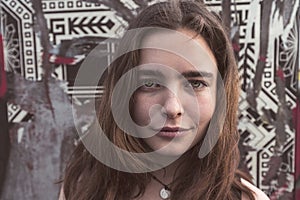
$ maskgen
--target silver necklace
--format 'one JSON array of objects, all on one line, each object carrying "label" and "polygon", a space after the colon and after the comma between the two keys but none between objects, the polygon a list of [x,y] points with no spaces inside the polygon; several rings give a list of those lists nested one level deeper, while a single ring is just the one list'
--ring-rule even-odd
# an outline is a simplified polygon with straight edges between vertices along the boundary
[{"label": "silver necklace", "polygon": [[165,184],[157,178],[157,177],[150,173],[150,174],[154,180],[155,180],[163,186],[164,186],[160,191],[160,193],[159,194],[162,199],[169,199],[171,195],[171,190],[168,185]]}]

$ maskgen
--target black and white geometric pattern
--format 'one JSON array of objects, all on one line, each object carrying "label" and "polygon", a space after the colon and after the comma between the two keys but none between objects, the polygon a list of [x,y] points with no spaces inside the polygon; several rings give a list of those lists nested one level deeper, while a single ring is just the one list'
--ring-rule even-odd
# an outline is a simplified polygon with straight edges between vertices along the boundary
[{"label": "black and white geometric pattern", "polygon": [[[278,111],[280,102],[276,89],[276,79],[279,70],[283,72],[284,82],[284,92],[286,104],[289,110],[293,110],[296,106],[299,81],[297,86],[299,63],[299,20],[296,16],[299,11],[299,0],[281,1],[282,5],[277,5],[279,1],[273,0],[271,5],[267,51],[267,55],[261,56],[260,51],[262,28],[261,17],[265,9],[261,0],[232,0],[231,11],[232,25],[238,26],[238,48],[237,59],[241,81],[241,91],[239,113],[239,130],[245,143],[254,149],[247,154],[244,161],[254,179],[255,184],[272,197],[280,196],[279,193],[292,192],[294,188],[294,179],[293,174],[295,170],[294,166],[296,131],[295,127],[286,125],[285,130],[286,139],[282,148],[282,161],[280,170],[286,174],[286,184],[284,188],[278,188],[278,182],[274,180],[266,186],[263,181],[270,168],[270,160],[274,153],[274,148],[276,141],[276,127],[265,118],[264,110],[268,110],[271,116],[275,116]],[[67,93],[78,99],[86,99],[100,96],[104,88],[100,86],[74,86],[75,77],[82,61],[80,56],[86,55],[92,48],[101,43],[104,50],[108,52],[107,62],[111,61],[117,45],[111,40],[105,40],[109,38],[119,38],[128,24],[113,10],[102,4],[88,3],[76,0],[44,0],[42,4],[49,31],[50,41],[54,48],[52,53],[56,56],[61,56],[68,59],[76,54],[78,61],[72,63],[56,62],[54,76],[69,83]],[[42,50],[39,35],[35,33],[33,9],[30,0],[2,0],[0,4],[1,10],[1,28],[4,38],[4,50],[6,62],[6,70],[19,73],[28,80],[36,81],[41,79],[42,70],[41,65],[41,58]],[[258,61],[263,61],[265,65],[261,76],[260,91],[256,99],[257,104],[255,108],[248,102],[249,88],[253,87],[253,80],[256,75]],[[8,118],[10,123],[16,123],[28,120],[30,116],[17,105],[8,104]],[[222,0],[204,0],[208,7],[217,12],[221,12]],[[127,8],[136,9],[132,1],[122,1]],[[82,48],[80,52],[74,52],[77,48]]]}]

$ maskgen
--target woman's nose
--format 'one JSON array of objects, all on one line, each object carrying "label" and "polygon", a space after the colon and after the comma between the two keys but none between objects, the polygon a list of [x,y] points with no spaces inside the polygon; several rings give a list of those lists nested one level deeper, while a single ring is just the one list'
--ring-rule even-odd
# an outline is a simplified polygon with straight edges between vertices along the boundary
[{"label": "woman's nose", "polygon": [[184,113],[184,110],[181,102],[179,98],[179,97],[174,94],[170,92],[170,93],[166,95],[163,105],[162,109],[162,113],[168,117],[169,118],[173,119],[180,116]]}]

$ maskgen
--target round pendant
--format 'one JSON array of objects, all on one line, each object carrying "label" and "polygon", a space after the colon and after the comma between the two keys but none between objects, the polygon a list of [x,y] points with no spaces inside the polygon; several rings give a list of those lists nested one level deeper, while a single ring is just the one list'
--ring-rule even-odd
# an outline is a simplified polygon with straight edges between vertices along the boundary
[{"label": "round pendant", "polygon": [[163,187],[160,191],[160,197],[163,199],[168,199],[170,196],[170,191],[164,188]]}]

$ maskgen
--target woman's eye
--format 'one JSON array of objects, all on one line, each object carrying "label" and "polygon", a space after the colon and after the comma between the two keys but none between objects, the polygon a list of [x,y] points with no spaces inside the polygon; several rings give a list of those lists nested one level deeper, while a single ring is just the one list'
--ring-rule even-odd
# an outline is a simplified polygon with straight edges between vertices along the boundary
[{"label": "woman's eye", "polygon": [[155,83],[150,81],[148,81],[143,84],[145,87],[153,87]]},{"label": "woman's eye", "polygon": [[147,80],[143,81],[143,82],[142,86],[146,88],[156,88],[160,86],[160,85],[157,81],[153,80]]},{"label": "woman's eye", "polygon": [[204,81],[200,80],[189,80],[189,85],[193,88],[195,89],[200,88],[206,87],[207,85]]}]

